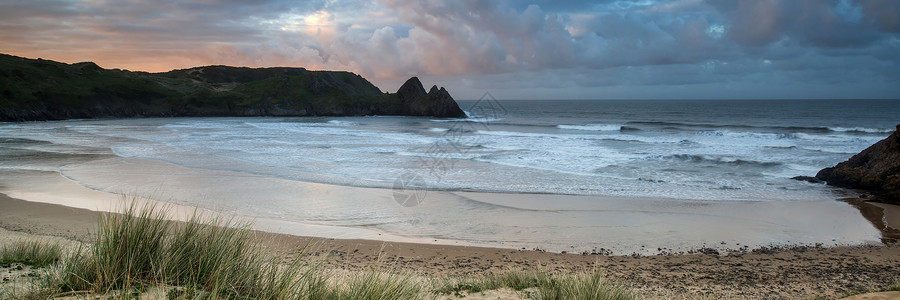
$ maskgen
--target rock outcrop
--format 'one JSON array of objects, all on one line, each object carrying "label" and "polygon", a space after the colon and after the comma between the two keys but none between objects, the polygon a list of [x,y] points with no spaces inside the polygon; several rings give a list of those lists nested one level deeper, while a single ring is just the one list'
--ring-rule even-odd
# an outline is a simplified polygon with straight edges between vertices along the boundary
[{"label": "rock outcrop", "polygon": [[441,117],[465,117],[458,105],[442,87],[427,94],[417,78],[410,79],[396,94],[384,93],[361,76],[349,72],[335,71],[312,71],[301,68],[280,67],[270,68],[255,68],[220,66],[208,66],[158,73],[136,72],[114,69],[104,69],[91,62],[68,64],[39,59],[30,59],[0,54],[0,121],[30,121],[84,118],[174,117],[183,116],[336,116],[391,115]]},{"label": "rock outcrop", "polygon": [[403,84],[398,90],[396,94],[403,110],[402,114],[414,116],[437,116],[461,118],[466,116],[455,101],[443,87],[439,89],[435,84],[427,94],[423,85],[417,77],[412,77]]},{"label": "rock outcrop", "polygon": [[825,181],[829,185],[848,188],[867,190],[873,193],[872,201],[896,204],[900,204],[900,125],[897,125],[897,130],[888,137],[876,143],[859,153],[853,156],[849,160],[840,163],[833,167],[823,169],[817,173],[816,178]]}]

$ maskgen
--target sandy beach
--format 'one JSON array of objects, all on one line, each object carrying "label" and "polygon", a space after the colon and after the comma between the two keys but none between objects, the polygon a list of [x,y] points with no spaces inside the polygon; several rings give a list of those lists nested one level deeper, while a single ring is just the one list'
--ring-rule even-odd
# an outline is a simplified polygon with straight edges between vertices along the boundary
[{"label": "sandy beach", "polygon": [[[893,283],[900,272],[900,247],[895,244],[835,247],[802,246],[779,249],[761,249],[723,253],[666,254],[647,256],[611,256],[586,253],[552,253],[527,249],[521,250],[464,246],[423,244],[354,239],[331,239],[258,232],[258,237],[268,243],[276,253],[294,255],[305,251],[312,258],[324,258],[325,268],[344,270],[366,270],[374,267],[401,273],[410,273],[426,277],[437,276],[459,276],[516,270],[542,269],[557,272],[571,272],[601,269],[612,279],[627,285],[649,297],[666,298],[698,298],[803,299],[816,297],[837,298],[848,293],[876,289]],[[99,212],[50,204],[30,202],[0,195],[0,241],[34,237],[56,237],[83,241],[96,227]],[[508,291],[498,296],[509,297],[517,295]],[[886,216],[884,220],[896,220],[896,216]]]}]

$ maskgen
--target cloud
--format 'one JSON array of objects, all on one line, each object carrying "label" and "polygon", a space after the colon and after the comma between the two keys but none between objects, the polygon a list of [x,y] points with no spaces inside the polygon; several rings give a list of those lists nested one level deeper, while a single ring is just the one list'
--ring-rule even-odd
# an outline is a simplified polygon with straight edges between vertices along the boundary
[{"label": "cloud", "polygon": [[[469,0],[447,1],[368,0],[260,1],[232,0],[195,0],[187,1],[35,0],[0,2],[0,52],[67,61],[96,60],[101,66],[159,71],[208,64],[259,66],[301,66],[316,69],[342,69],[360,73],[386,90],[393,90],[409,76],[431,77],[465,97],[476,97],[489,89],[559,89],[552,97],[563,91],[581,95],[595,95],[603,88],[621,96],[628,87],[641,91],[670,90],[689,97],[709,91],[724,91],[723,87],[755,86],[789,80],[795,87],[826,86],[865,86],[885,97],[896,97],[900,92],[890,84],[900,81],[897,70],[900,41],[900,2],[892,0],[664,0],[558,1]],[[705,87],[692,93],[687,87]]]},{"label": "cloud", "polygon": [[[756,1],[740,1],[735,5],[729,1],[727,5],[718,5],[724,15],[733,21],[728,36],[742,46],[754,47],[765,46],[786,39],[815,47],[830,48],[863,47],[889,36],[883,29],[890,29],[891,25],[879,25],[891,23],[891,17],[873,13],[871,8],[865,9],[866,13],[860,16],[860,11],[867,6],[872,6],[874,2],[863,1],[864,6],[845,0],[839,1],[802,0],[792,1],[760,0]],[[889,11],[893,11],[893,15],[900,14],[899,5],[885,4],[879,8]]]}]

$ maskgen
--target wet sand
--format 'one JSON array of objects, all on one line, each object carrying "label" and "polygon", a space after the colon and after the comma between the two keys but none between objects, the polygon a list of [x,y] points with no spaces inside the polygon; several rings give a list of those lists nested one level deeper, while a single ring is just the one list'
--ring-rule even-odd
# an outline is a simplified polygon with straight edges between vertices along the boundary
[{"label": "wet sand", "polygon": [[[776,298],[799,299],[816,297],[837,298],[845,293],[883,287],[897,280],[900,273],[900,245],[877,245],[838,247],[797,247],[786,249],[761,249],[723,253],[640,256],[611,256],[592,254],[566,254],[537,251],[479,247],[391,242],[356,239],[332,239],[257,232],[257,236],[271,246],[276,253],[295,255],[305,251],[311,259],[324,259],[323,266],[330,269],[365,270],[377,267],[391,271],[429,276],[448,276],[481,274],[511,270],[531,270],[536,268],[564,273],[601,269],[613,280],[626,284],[650,297],[667,298],[694,298],[698,297],[772,299]],[[56,205],[19,200],[0,194],[0,237],[7,235],[53,236],[83,240],[96,226],[99,212]]]}]

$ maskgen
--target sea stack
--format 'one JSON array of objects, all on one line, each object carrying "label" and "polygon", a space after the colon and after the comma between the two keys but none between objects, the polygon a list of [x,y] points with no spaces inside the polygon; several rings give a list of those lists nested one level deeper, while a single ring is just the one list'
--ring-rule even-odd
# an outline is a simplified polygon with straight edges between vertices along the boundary
[{"label": "sea stack", "polygon": [[443,87],[439,88],[435,85],[426,93],[423,85],[417,77],[412,77],[405,82],[398,90],[396,94],[403,110],[402,115],[419,116],[429,116],[455,118],[462,118],[466,116],[455,101]]},{"label": "sea stack", "polygon": [[849,159],[834,166],[820,170],[815,177],[824,181],[829,185],[841,187],[871,191],[874,196],[871,201],[900,205],[900,125],[897,125],[897,129],[889,136],[867,148]]}]

